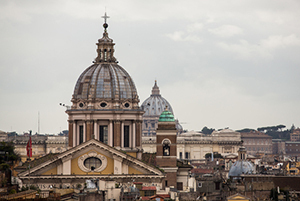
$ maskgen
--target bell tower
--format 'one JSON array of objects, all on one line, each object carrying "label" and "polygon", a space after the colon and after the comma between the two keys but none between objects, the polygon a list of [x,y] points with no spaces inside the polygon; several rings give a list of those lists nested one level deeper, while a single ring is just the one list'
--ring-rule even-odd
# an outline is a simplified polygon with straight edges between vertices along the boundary
[{"label": "bell tower", "polygon": [[177,190],[177,169],[178,171],[177,162],[177,136],[176,123],[173,114],[166,108],[162,113],[159,118],[158,123],[158,127],[156,133],[156,140],[157,150],[156,161],[158,166],[165,171],[166,177],[163,182],[163,188],[173,186]]}]

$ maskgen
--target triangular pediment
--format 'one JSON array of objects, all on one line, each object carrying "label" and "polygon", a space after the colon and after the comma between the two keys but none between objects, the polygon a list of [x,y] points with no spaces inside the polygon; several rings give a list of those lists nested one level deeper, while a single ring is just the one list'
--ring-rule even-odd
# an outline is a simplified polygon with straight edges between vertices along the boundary
[{"label": "triangular pediment", "polygon": [[228,159],[233,159],[239,157],[235,154],[231,154],[233,153],[227,155],[223,158]]},{"label": "triangular pediment", "polygon": [[242,195],[238,193],[236,194],[235,194],[227,198],[228,201],[233,200],[239,201],[238,200],[244,201],[251,200],[249,198]]},{"label": "triangular pediment", "polygon": [[[50,176],[58,176],[62,177],[63,175],[68,176],[85,175],[97,175],[101,176],[110,175],[121,175],[126,176],[131,175],[144,175],[163,176],[163,173],[157,168],[149,165],[127,154],[123,151],[118,150],[115,148],[94,139],[88,141],[70,149],[64,152],[60,153],[45,161],[35,165],[36,166],[31,166],[31,168],[19,173],[19,177],[26,177],[30,175],[31,177],[36,176],[41,176],[45,177]],[[89,165],[87,161],[88,158],[98,161],[98,166],[94,167]],[[34,160],[30,163],[34,164]],[[91,167],[95,169],[91,171]]]}]

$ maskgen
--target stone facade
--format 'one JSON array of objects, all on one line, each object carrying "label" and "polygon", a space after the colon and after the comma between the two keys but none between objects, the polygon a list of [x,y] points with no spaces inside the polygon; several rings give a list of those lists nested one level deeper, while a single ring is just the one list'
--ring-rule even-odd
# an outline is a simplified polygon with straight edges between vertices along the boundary
[{"label": "stone facade", "polygon": [[292,133],[290,135],[290,141],[300,141],[300,128],[296,128],[298,129],[294,129]]},{"label": "stone facade", "polygon": [[[183,133],[177,136],[177,159],[183,159],[191,161],[204,160],[205,158],[205,154],[213,152],[217,152],[221,154],[226,155],[232,153],[237,153],[238,148],[242,144],[240,134],[229,129],[224,130],[215,132],[210,135],[205,135],[201,133],[192,131],[187,133]],[[156,136],[148,137],[143,136],[143,148],[144,152],[151,153],[156,153]]]},{"label": "stone facade", "polygon": [[[30,170],[28,169],[29,163],[27,162],[15,169],[19,173],[18,175],[22,182],[20,187],[33,184],[38,187],[43,191],[48,191],[53,188],[68,189],[83,189],[87,180],[95,182],[101,191],[108,191],[106,199],[119,199],[121,188],[117,187],[121,185],[124,189],[132,185],[134,181],[146,183],[150,185],[156,184],[157,186],[161,185],[162,180],[165,176],[157,167],[150,166],[139,160],[125,153],[99,141],[94,139],[90,140],[70,149],[58,154],[50,154],[38,160],[30,161]],[[90,159],[101,161],[100,163],[88,163],[86,162]]]},{"label": "stone facade", "polygon": [[285,151],[287,156],[294,157],[299,157],[300,155],[300,141],[286,141],[285,144]]},{"label": "stone facade", "polygon": [[[46,135],[33,135],[31,136],[32,144],[32,158],[38,158],[50,153],[60,153],[67,150],[68,146],[68,137],[64,136]],[[22,162],[23,161],[27,160],[27,155],[26,146],[28,142],[29,138],[29,134],[28,136],[21,135],[23,136],[12,136],[8,137],[7,141],[12,141],[14,144],[16,152],[20,154]]]},{"label": "stone facade", "polygon": [[272,139],[272,153],[278,155],[284,155],[286,154],[285,141],[284,141],[280,139]]},{"label": "stone facade", "polygon": [[262,153],[267,154],[272,154],[273,150],[272,149],[272,137],[268,135],[258,131],[252,131],[254,132],[245,133],[241,133],[241,138],[243,141],[243,146],[246,147],[247,151],[247,153],[253,155]]}]

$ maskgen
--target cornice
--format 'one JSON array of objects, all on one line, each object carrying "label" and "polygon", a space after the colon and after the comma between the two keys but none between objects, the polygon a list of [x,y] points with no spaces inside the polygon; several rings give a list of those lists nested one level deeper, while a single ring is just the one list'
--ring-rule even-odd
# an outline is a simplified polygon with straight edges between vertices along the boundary
[{"label": "cornice", "polygon": [[[63,179],[84,179],[97,178],[105,180],[124,179],[129,179],[134,178],[138,179],[147,178],[152,179],[159,178],[163,178],[166,176],[162,174],[160,175],[156,175],[142,174],[144,175],[138,174],[140,175],[134,174],[122,174],[114,175],[116,174],[111,174],[109,175],[37,175],[39,176],[34,175],[30,175],[30,179],[44,179],[48,180]],[[29,177],[27,176],[19,176],[20,179],[25,180],[29,180]]]}]

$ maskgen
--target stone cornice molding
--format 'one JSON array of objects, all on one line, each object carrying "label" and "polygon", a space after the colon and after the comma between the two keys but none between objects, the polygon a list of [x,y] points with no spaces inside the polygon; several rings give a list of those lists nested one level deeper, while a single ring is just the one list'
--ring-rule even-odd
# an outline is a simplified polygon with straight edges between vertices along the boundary
[{"label": "stone cornice molding", "polygon": [[[213,141],[215,142],[211,141],[182,141],[177,140],[177,144],[212,144],[229,145],[239,145],[242,143],[239,141]],[[156,140],[147,140],[145,141],[146,140],[142,141],[142,144],[156,144]]]},{"label": "stone cornice molding", "polygon": [[72,159],[72,155],[69,155],[61,159],[64,164],[67,160],[68,161]]},{"label": "stone cornice molding", "polygon": [[116,155],[113,155],[113,159],[118,161],[121,162],[123,161],[123,158]]},{"label": "stone cornice molding", "polygon": [[[160,175],[139,174],[112,174],[114,175],[108,174],[110,175],[37,175],[39,176],[34,175],[30,175],[30,179],[45,179],[49,180],[64,179],[92,179],[97,178],[105,180],[124,179],[128,179],[135,178],[139,179],[143,178],[152,179],[160,178],[161,179],[165,177],[166,176],[162,174]],[[29,180],[29,177],[27,176],[19,176],[20,179],[25,180]]]}]

